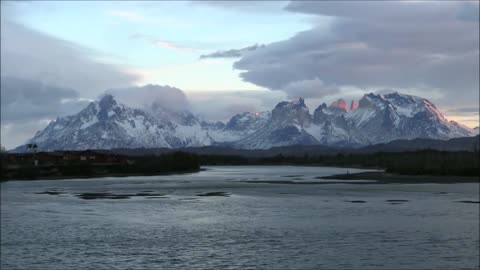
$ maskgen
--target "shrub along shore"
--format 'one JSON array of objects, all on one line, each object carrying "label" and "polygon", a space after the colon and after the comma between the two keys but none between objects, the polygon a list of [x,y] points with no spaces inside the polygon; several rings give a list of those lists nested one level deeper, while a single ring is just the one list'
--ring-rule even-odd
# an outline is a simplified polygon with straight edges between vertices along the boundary
[{"label": "shrub along shore", "polygon": [[7,156],[2,156],[2,181],[13,180],[59,179],[74,178],[88,178],[114,176],[118,177],[123,176],[134,176],[157,175],[179,173],[198,172],[200,169],[200,164],[199,157],[193,154],[178,152],[169,154],[154,156],[127,157],[121,162],[92,162],[89,158],[90,153],[85,156],[85,160],[70,160],[66,162],[58,162],[35,165],[31,159],[27,158],[28,162],[16,163],[9,162]]},{"label": "shrub along shore", "polygon": [[371,154],[347,154],[311,156],[307,155],[301,157],[277,155],[273,157],[259,158],[251,158],[236,156],[227,156],[201,155],[200,158],[202,165],[300,165],[363,168],[382,169],[389,173],[403,175],[441,175],[464,176],[479,176],[480,172],[479,167],[479,153],[463,151],[459,152],[452,152],[429,150],[422,150],[420,151],[398,152],[390,153],[382,152]]},{"label": "shrub along shore", "polygon": [[[133,156],[125,157],[127,162],[108,164],[95,164],[87,162],[70,162],[58,164],[41,166],[33,166],[32,162],[11,167],[8,160],[7,155],[2,155],[2,181],[13,179],[55,179],[110,176],[127,176],[167,174],[199,171],[201,165],[290,165],[368,168],[385,170],[384,174],[343,175],[338,175],[336,179],[354,179],[359,177],[363,179],[381,180],[386,181],[395,175],[412,176],[463,176],[463,178],[448,177],[448,182],[466,182],[478,181],[480,173],[478,152],[449,152],[430,150],[390,153],[358,154],[318,155],[314,156],[306,155],[302,157],[277,155],[270,157],[247,157],[228,155],[199,155],[182,152],[177,152],[159,155]],[[422,182],[428,179],[420,177],[412,178],[417,180],[407,181],[405,177],[401,178],[397,177],[395,181],[413,182],[418,181]]]}]

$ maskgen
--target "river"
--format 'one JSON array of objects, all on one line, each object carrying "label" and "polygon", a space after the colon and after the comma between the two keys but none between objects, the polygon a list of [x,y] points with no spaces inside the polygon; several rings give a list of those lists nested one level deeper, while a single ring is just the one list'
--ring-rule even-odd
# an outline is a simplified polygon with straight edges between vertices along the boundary
[{"label": "river", "polygon": [[379,184],[322,180],[315,177],[336,174],[362,172],[358,169],[290,166],[212,166],[201,172],[183,175],[34,181],[11,181],[1,183],[1,269],[261,269],[479,269],[479,204],[467,201],[479,201],[479,184]]}]

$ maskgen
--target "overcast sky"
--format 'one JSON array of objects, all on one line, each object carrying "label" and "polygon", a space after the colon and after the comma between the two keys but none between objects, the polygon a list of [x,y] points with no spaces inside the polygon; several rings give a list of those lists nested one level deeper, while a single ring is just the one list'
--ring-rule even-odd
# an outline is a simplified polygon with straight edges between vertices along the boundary
[{"label": "overcast sky", "polygon": [[270,110],[280,100],[305,97],[311,111],[322,102],[330,102],[338,98],[357,99],[365,93],[391,89],[428,98],[449,118],[471,127],[479,126],[479,1],[310,1],[306,2],[270,1],[150,1],[146,2],[70,1],[1,1],[1,145],[11,148],[23,143],[56,117],[75,113],[107,91],[132,106],[146,106],[152,102],[191,110],[213,120],[222,120],[244,111]]}]

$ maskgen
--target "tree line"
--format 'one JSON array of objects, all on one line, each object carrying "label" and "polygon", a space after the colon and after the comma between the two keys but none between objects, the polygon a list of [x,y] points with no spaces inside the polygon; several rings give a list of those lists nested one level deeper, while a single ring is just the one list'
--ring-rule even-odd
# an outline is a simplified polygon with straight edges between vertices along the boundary
[{"label": "tree line", "polygon": [[408,175],[447,175],[470,176],[479,176],[479,156],[478,152],[469,152],[465,151],[453,152],[430,150],[422,150],[418,151],[398,152],[381,152],[370,154],[309,155],[307,154],[301,157],[278,155],[272,157],[256,158],[250,158],[238,156],[204,155],[200,156],[201,165],[301,165],[324,166],[355,167],[378,168],[385,169],[387,172]]},{"label": "tree line", "polygon": [[405,175],[444,175],[467,176],[480,176],[480,162],[478,152],[469,152],[465,151],[451,152],[427,150],[420,151],[398,152],[393,153],[381,152],[370,154],[307,155],[301,156],[288,156],[280,154],[270,157],[247,157],[231,155],[200,155],[183,152],[177,152],[159,155],[132,156],[127,158],[131,161],[127,164],[101,165],[93,165],[80,163],[76,164],[57,165],[37,167],[30,164],[12,169],[7,166],[6,161],[2,156],[2,167],[1,165],[2,180],[15,179],[36,179],[52,177],[60,178],[81,177],[92,177],[112,175],[116,176],[129,175],[150,175],[192,171],[198,171],[201,165],[297,165],[320,166],[356,167],[385,169],[389,173],[393,173]]},{"label": "tree line", "polygon": [[200,170],[200,161],[198,156],[193,154],[181,152],[175,152],[167,154],[132,157],[128,157],[128,164],[91,164],[84,162],[70,162],[59,164],[52,164],[44,166],[34,166],[32,162],[24,163],[17,163],[12,166],[9,162],[6,155],[2,155],[1,172],[1,181],[12,179],[31,179],[54,178],[90,177],[113,176],[144,175],[166,174],[170,173],[196,171]]}]

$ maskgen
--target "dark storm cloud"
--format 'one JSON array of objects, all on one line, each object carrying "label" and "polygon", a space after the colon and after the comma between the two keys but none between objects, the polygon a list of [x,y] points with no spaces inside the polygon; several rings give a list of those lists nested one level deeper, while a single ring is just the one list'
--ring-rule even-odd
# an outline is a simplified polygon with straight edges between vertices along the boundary
[{"label": "dark storm cloud", "polygon": [[327,90],[318,87],[318,96],[324,95],[333,87],[350,86],[373,90],[377,87],[386,87],[401,90],[405,88],[427,89],[442,95],[445,102],[455,97],[459,103],[467,103],[478,102],[479,74],[479,22],[473,18],[478,17],[478,2],[450,2],[360,1],[313,1],[303,2],[293,1],[286,7],[288,11],[333,17],[334,21],[327,33],[321,26],[299,33],[287,40],[270,44],[261,49],[246,54],[234,64],[235,69],[243,70],[241,77],[246,81],[274,90],[284,90],[297,82],[319,79],[327,86]]},{"label": "dark storm cloud", "polygon": [[201,54],[200,59],[213,58],[236,58],[240,57],[246,53],[252,51],[265,47],[265,45],[260,45],[256,44],[251,46],[240,49],[234,49],[223,51],[218,51],[210,54],[202,55]]}]

